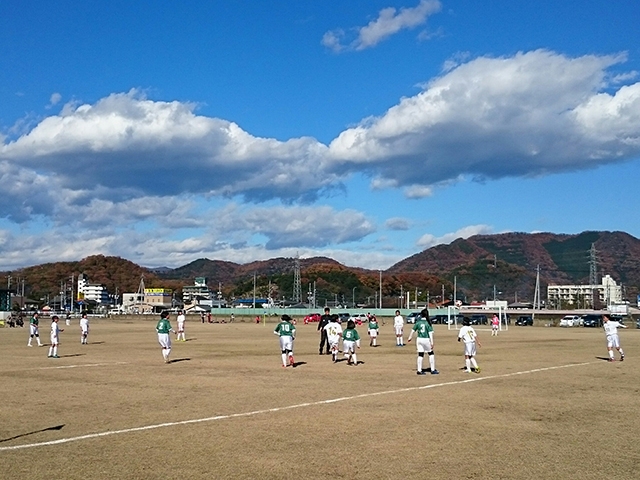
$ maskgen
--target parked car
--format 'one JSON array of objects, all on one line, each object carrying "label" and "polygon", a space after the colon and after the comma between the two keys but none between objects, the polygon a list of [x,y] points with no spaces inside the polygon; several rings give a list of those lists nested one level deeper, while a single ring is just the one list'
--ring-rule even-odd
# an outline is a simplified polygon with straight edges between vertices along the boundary
[{"label": "parked car", "polygon": [[486,315],[482,314],[473,314],[475,315],[471,315],[470,320],[471,325],[487,325],[488,323],[488,319]]},{"label": "parked car", "polygon": [[319,322],[321,318],[321,314],[319,313],[313,313],[306,315],[304,318],[304,323],[306,324],[312,322]]},{"label": "parked car", "polygon": [[366,314],[364,313],[356,313],[351,315],[349,319],[349,320],[353,320],[357,324],[361,324],[365,322],[368,322],[368,318]]},{"label": "parked car", "polygon": [[639,329],[640,329],[640,317],[636,322],[636,328]]},{"label": "parked car", "polygon": [[343,313],[338,313],[338,318],[340,323],[347,322],[351,316],[352,315],[346,312],[341,312]]},{"label": "parked car", "polygon": [[413,312],[406,316],[406,323],[410,324],[414,324],[419,317],[420,319],[420,312]]},{"label": "parked car", "polygon": [[581,317],[577,315],[565,315],[560,321],[559,327],[570,327],[579,326],[581,323]]},{"label": "parked car", "polygon": [[533,326],[533,317],[529,315],[525,315],[523,316],[519,316],[515,323],[515,325],[520,326]]},{"label": "parked car", "polygon": [[598,328],[603,326],[603,316],[595,314],[587,314],[582,316],[582,326],[587,327]]}]

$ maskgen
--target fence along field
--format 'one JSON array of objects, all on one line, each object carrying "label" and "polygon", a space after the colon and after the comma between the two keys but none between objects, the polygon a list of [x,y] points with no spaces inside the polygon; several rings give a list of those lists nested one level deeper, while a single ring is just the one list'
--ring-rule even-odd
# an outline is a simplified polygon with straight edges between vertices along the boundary
[{"label": "fence along field", "polygon": [[[378,348],[369,348],[364,325],[358,329],[363,339],[357,367],[331,363],[330,356],[318,356],[317,324],[297,325],[295,348],[296,368],[282,368],[277,337],[272,334],[276,321],[258,325],[251,323],[215,324],[187,323],[187,342],[174,342],[170,364],[164,364],[155,336],[155,319],[128,318],[92,321],[88,345],[80,345],[80,328],[75,322],[61,334],[60,359],[47,359],[47,348],[26,348],[28,329],[0,329],[0,374],[3,394],[0,421],[0,478],[275,478],[554,478],[635,478],[640,467],[640,452],[637,442],[640,377],[636,358],[640,349],[640,332],[630,328],[620,331],[626,362],[607,363],[604,335],[600,329],[513,327],[493,338],[488,330],[478,329],[483,346],[477,354],[482,374],[463,374],[462,346],[455,341],[457,332],[435,325],[436,366],[441,375],[416,376],[414,345],[397,348],[390,320],[381,329]],[[44,320],[40,333],[48,344],[48,324]]]}]

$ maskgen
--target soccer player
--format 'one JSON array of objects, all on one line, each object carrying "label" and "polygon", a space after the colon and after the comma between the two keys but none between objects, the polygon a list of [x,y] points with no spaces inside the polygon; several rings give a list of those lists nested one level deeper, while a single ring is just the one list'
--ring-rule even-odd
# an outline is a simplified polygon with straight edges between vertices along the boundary
[{"label": "soccer player", "polygon": [[171,326],[170,322],[168,318],[170,313],[162,311],[160,319],[157,324],[156,328],[158,336],[158,341],[162,349],[162,353],[165,363],[169,363],[169,356],[171,352],[171,342],[170,333],[175,333]]},{"label": "soccer player", "polygon": [[338,358],[339,346],[339,342],[343,332],[342,326],[338,321],[338,315],[331,315],[329,323],[323,328],[326,332],[327,339],[332,356],[333,362],[337,362]]},{"label": "soccer player", "polygon": [[177,327],[178,331],[177,336],[177,341],[180,341],[180,337],[182,336],[182,341],[186,341],[184,325],[185,325],[186,318],[183,311],[179,309],[177,319]]},{"label": "soccer player", "polygon": [[59,328],[58,322],[60,317],[54,315],[52,318],[51,329],[51,336],[50,334],[51,345],[49,351],[48,358],[59,358],[58,354],[59,337],[59,333],[65,331]]},{"label": "soccer player", "polygon": [[499,317],[494,313],[492,318],[491,321],[492,331],[491,336],[498,336],[500,321]]},{"label": "soccer player", "polygon": [[343,333],[343,349],[344,355],[348,357],[347,365],[351,365],[358,366],[357,356],[355,350],[360,348],[360,337],[355,327],[355,323],[352,319],[347,322],[347,329]]},{"label": "soccer player", "polygon": [[287,358],[291,367],[295,367],[293,352],[293,342],[295,339],[295,334],[296,330],[294,325],[291,324],[292,319],[289,315],[285,314],[281,316],[281,322],[275,327],[274,334],[279,336],[282,359],[282,366],[283,368],[287,366]]},{"label": "soccer player", "polygon": [[439,374],[439,371],[435,369],[435,358],[433,350],[433,328],[429,320],[429,314],[427,309],[421,310],[421,315],[414,325],[412,330],[409,335],[406,343],[410,343],[414,332],[417,332],[416,346],[418,354],[417,361],[417,375],[426,375],[422,368],[423,364],[424,353],[427,352],[430,364],[430,371],[432,375]]},{"label": "soccer player", "polygon": [[399,310],[396,310],[394,320],[394,328],[396,336],[396,346],[400,346],[400,347],[404,346],[403,331],[404,323],[404,319],[401,315]]},{"label": "soccer player", "polygon": [[377,320],[375,316],[370,316],[368,326],[368,332],[370,339],[370,346],[375,347],[377,346],[377,339],[379,327]]},{"label": "soccer player", "polygon": [[626,326],[617,321],[611,321],[609,315],[604,314],[603,319],[603,326],[605,333],[607,342],[607,346],[609,358],[609,362],[615,361],[613,349],[615,347],[620,354],[620,361],[624,361],[624,353],[620,345],[619,337],[617,331],[618,328],[627,328]]},{"label": "soccer player", "polygon": [[81,335],[81,344],[88,344],[87,339],[89,331],[89,322],[86,313],[83,313],[80,321]]},{"label": "soccer player", "polygon": [[464,345],[464,350],[466,373],[471,373],[471,365],[476,373],[480,373],[480,369],[475,358],[476,352],[476,347],[482,347],[474,329],[470,326],[470,322],[468,318],[463,318],[463,326],[460,330],[458,336],[458,342],[463,341]]},{"label": "soccer player", "polygon": [[30,336],[28,342],[28,347],[32,347],[32,341],[33,337],[35,337],[40,348],[42,344],[39,337],[39,316],[36,311],[30,319]]}]

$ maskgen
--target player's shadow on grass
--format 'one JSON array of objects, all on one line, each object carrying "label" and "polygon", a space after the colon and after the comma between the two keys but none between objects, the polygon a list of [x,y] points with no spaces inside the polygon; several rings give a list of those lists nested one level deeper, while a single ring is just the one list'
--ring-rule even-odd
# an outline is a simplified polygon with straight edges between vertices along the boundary
[{"label": "player's shadow on grass", "polygon": [[87,354],[85,354],[79,353],[81,354],[76,354],[60,355],[60,358],[75,357],[83,356]]},{"label": "player's shadow on grass", "polygon": [[173,364],[171,363],[176,363],[185,361],[189,361],[192,359],[188,358],[177,358],[179,359],[174,359],[167,362],[168,363]]},{"label": "player's shadow on grass", "polygon": [[299,366],[305,365],[308,363],[306,362],[295,362],[291,365],[294,369],[295,368]]},{"label": "player's shadow on grass", "polygon": [[96,342],[90,342],[86,344],[88,344],[91,343],[89,344],[96,345],[101,345],[105,343],[104,341],[100,341]]},{"label": "player's shadow on grass", "polygon": [[605,361],[609,361],[609,357],[603,357],[597,356],[594,358]]},{"label": "player's shadow on grass", "polygon": [[56,430],[60,430],[66,425],[64,424],[60,425],[59,425],[38,430],[22,434],[7,438],[3,439],[0,439],[0,443],[5,442],[6,442],[27,436],[43,432]]},{"label": "player's shadow on grass", "polygon": [[188,342],[197,340],[197,338],[188,338],[190,339],[186,339],[185,342]]}]

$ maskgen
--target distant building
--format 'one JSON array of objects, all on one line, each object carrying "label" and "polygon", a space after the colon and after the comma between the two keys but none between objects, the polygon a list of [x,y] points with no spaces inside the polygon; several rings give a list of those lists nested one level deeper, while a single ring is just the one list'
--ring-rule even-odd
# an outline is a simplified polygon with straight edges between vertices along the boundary
[{"label": "distant building", "polygon": [[89,283],[88,278],[85,274],[80,274],[78,277],[77,292],[77,298],[79,302],[86,302],[91,301],[100,306],[106,306],[110,304],[110,298],[106,286],[102,284]]},{"label": "distant building", "polygon": [[160,312],[163,310],[172,308],[173,304],[173,293],[171,289],[155,288],[144,288],[144,303],[151,307],[152,311],[156,312]]},{"label": "distant building", "polygon": [[215,308],[226,307],[226,301],[222,297],[221,292],[215,292],[208,286],[206,277],[196,277],[193,285],[187,285],[182,287],[182,300],[185,307],[187,309],[195,307],[201,307],[206,309]]},{"label": "distant building", "polygon": [[[547,295],[548,305],[556,308],[560,308],[564,306],[571,306],[575,308],[594,308],[595,304],[608,305],[622,302],[622,287],[618,285],[609,275],[605,275],[602,280],[600,285],[548,285],[547,290]],[[594,303],[594,294],[596,297]]]}]

